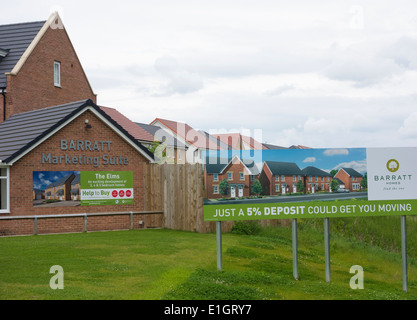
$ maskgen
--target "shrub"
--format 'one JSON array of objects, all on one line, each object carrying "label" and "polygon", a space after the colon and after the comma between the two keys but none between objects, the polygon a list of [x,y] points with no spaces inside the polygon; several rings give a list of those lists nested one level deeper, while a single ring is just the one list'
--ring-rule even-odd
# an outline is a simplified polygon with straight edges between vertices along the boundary
[{"label": "shrub", "polygon": [[241,234],[252,235],[259,234],[262,228],[258,222],[256,221],[236,221],[234,226],[233,226],[231,231],[232,233]]}]

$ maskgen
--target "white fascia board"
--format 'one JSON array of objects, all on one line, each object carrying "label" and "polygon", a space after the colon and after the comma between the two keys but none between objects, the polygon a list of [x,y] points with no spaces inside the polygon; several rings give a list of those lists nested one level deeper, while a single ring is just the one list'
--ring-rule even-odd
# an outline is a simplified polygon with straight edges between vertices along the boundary
[{"label": "white fascia board", "polygon": [[20,70],[28,58],[42,38],[43,36],[46,32],[57,19],[59,19],[59,21],[63,29],[62,21],[60,17],[59,16],[58,12],[53,12],[38,33],[31,43],[20,58],[19,60],[10,73],[6,74],[16,75]]}]

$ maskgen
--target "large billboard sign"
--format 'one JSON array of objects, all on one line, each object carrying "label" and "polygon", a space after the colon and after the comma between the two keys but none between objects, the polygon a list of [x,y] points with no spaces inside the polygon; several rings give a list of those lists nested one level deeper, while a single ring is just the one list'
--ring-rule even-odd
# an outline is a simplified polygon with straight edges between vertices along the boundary
[{"label": "large billboard sign", "polygon": [[[204,221],[250,220],[304,218],[318,218],[370,216],[405,215],[417,214],[417,148],[346,148],[344,149],[294,149],[262,150],[257,156],[252,153],[250,159],[245,159],[245,152],[239,152],[239,162],[235,155],[234,161],[214,162],[213,154],[206,156],[205,171],[205,187],[210,198],[204,200]],[[225,159],[224,155],[217,160]],[[252,165],[256,164],[256,171]]]}]

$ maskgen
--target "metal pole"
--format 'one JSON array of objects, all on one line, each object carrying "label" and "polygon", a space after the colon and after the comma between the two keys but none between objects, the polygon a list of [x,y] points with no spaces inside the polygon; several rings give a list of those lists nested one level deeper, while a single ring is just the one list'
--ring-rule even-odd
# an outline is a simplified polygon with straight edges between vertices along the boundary
[{"label": "metal pole", "polygon": [[297,219],[292,219],[292,241],[293,261],[293,275],[295,280],[299,280],[298,263],[298,248],[297,229]]},{"label": "metal pole", "polygon": [[406,221],[406,217],[405,215],[401,215],[401,235],[402,255],[402,270],[403,290],[404,292],[408,292],[408,280],[407,259],[407,242]]},{"label": "metal pole", "polygon": [[85,212],[84,217],[84,232],[87,232],[87,215]]},{"label": "metal pole", "polygon": [[331,281],[330,268],[330,248],[329,229],[329,218],[324,218],[324,233],[325,253],[325,276],[326,282],[330,282]]},{"label": "metal pole", "polygon": [[35,216],[34,219],[34,235],[37,235],[37,216]]},{"label": "metal pole", "polygon": [[217,269],[218,271],[222,271],[222,238],[221,221],[217,221],[216,224],[216,233],[217,251]]}]

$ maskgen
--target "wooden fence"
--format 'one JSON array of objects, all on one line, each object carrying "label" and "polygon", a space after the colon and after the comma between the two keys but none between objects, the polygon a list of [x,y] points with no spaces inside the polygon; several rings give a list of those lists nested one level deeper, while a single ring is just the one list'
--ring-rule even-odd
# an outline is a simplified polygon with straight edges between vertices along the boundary
[{"label": "wooden fence", "polygon": [[[205,195],[203,176],[203,169],[201,164],[165,164],[161,165],[155,164],[147,164],[144,171],[145,187],[145,211],[163,211],[164,215],[149,215],[147,218],[147,224],[155,227],[160,227],[177,230],[190,231],[194,231],[202,233],[214,232],[216,228],[215,222],[205,222],[203,212],[203,199]],[[235,222],[222,222],[222,228],[224,232],[230,231]],[[263,225],[278,225],[282,223],[277,220],[265,220],[259,222]]]}]

